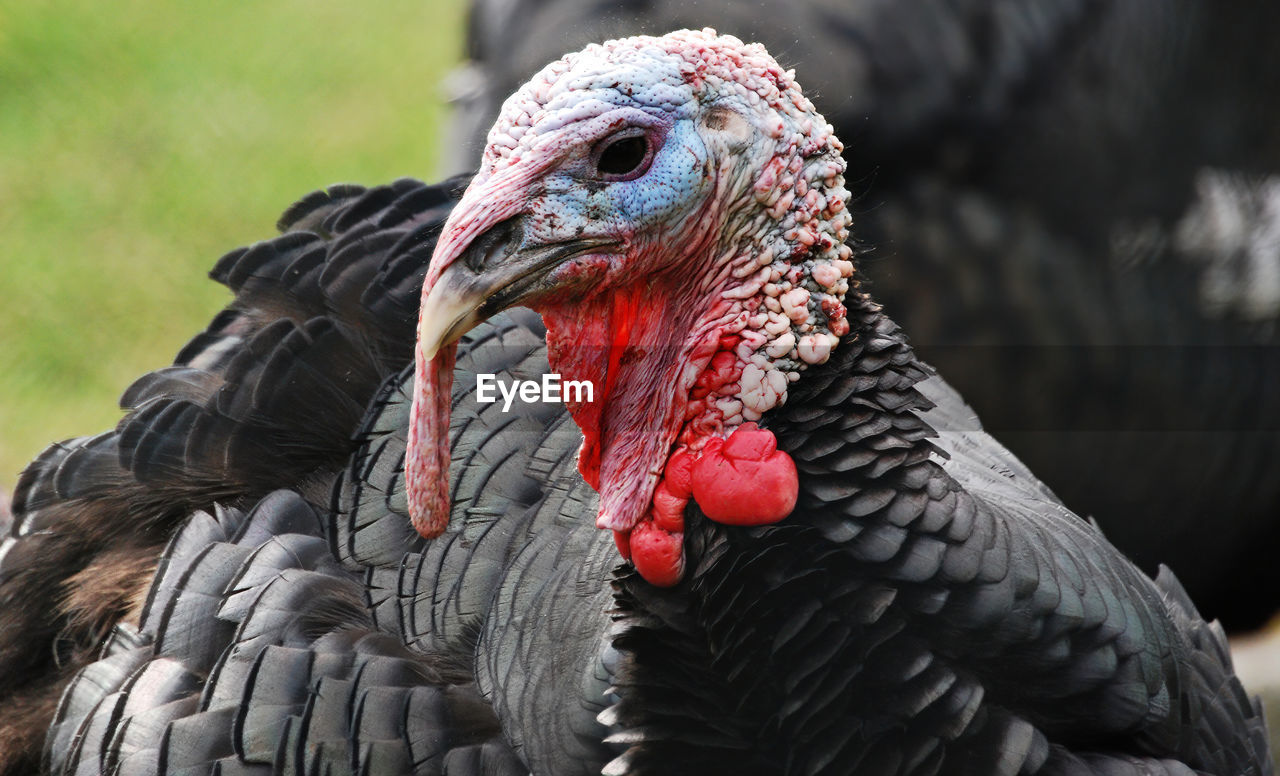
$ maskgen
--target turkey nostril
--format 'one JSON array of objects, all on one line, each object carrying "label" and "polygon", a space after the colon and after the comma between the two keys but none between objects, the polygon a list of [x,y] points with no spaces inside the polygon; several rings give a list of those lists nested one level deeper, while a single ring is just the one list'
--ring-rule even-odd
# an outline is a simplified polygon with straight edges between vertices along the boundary
[{"label": "turkey nostril", "polygon": [[466,266],[476,274],[481,274],[493,268],[513,253],[523,240],[523,217],[513,216],[495,225],[477,238],[467,250],[463,259]]}]

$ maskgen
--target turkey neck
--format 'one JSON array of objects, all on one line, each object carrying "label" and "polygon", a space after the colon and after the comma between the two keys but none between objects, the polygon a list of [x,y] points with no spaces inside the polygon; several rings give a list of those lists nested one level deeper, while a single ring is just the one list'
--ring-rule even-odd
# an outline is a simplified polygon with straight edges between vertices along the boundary
[{"label": "turkey neck", "polygon": [[[685,692],[694,703],[717,697],[729,710],[714,718],[737,736],[738,745],[796,773],[828,773],[827,764],[877,756],[942,756],[919,741],[945,742],[958,759],[984,751],[983,736],[1004,737],[1010,729],[1038,737],[1041,754],[1052,740],[1099,740],[1123,735],[1134,753],[1194,753],[1197,702],[1179,666],[1189,658],[1161,589],[1109,545],[1098,531],[1065,508],[1005,450],[977,427],[933,429],[928,419],[951,425],[970,417],[959,397],[940,384],[920,385],[931,370],[917,360],[899,329],[864,295],[849,301],[852,330],[826,363],[809,370],[793,387],[787,403],[763,418],[800,473],[796,510],[779,524],[750,528],[718,525],[690,513],[686,537],[689,577],[664,598],[625,578],[619,582],[621,607],[646,628],[618,646],[636,653],[622,687],[647,687],[646,664],[679,659],[692,677],[706,664],[705,678]],[[621,704],[618,719],[655,728],[672,703],[628,706]]]},{"label": "turkey neck", "polygon": [[[664,709],[704,705],[715,729],[696,733],[709,767],[722,768],[727,761],[742,773],[754,772],[784,749],[823,728],[829,717],[804,710],[825,708],[830,698],[821,696],[844,689],[870,650],[906,625],[902,615],[884,616],[896,591],[874,580],[893,571],[877,567],[878,532],[907,532],[893,524],[894,514],[872,516],[886,498],[907,498],[926,487],[939,468],[931,460],[933,430],[916,414],[933,406],[914,387],[930,373],[917,359],[895,324],[864,294],[853,292],[847,301],[852,328],[826,364],[810,368],[794,386],[786,405],[765,416],[760,424],[777,434],[780,449],[793,456],[800,474],[800,495],[794,514],[776,525],[750,528],[726,526],[706,519],[691,505],[686,543],[690,576],[670,592],[658,591],[630,572],[615,581],[621,619],[630,626],[616,644],[635,655],[621,679],[622,697],[617,716],[624,725],[669,731],[679,740],[688,740],[689,715],[664,718]],[[667,674],[647,675],[648,664],[668,666],[675,659],[691,688],[672,687]],[[715,699],[738,699],[727,709]],[[773,632],[776,639],[760,639],[757,634]],[[831,502],[853,505],[832,511]]]}]

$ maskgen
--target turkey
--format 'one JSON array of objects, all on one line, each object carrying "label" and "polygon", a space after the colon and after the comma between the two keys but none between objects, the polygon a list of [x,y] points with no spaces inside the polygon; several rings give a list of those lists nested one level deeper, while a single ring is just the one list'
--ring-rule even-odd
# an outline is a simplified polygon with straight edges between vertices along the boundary
[{"label": "turkey", "polygon": [[[475,179],[319,191],[285,212],[281,237],[226,255],[212,273],[237,296],[169,367],[140,378],[123,396],[128,413],[114,432],[55,445],[23,473],[0,563],[7,769],[61,773],[806,773],[1271,773],[1261,713],[1234,677],[1221,630],[1204,622],[1170,572],[1146,578],[984,432],[958,395],[916,358],[903,335],[858,285],[838,142],[793,81],[760,47],[706,31],[612,41],[552,64],[510,100]],[[503,405],[480,396],[479,375],[538,383],[548,371],[595,385],[591,400]]]},{"label": "turkey", "polygon": [[1280,7],[1271,2],[1016,2],[888,3],[830,0],[764,4],[700,0],[472,0],[467,64],[453,79],[459,118],[448,142],[471,149],[458,163],[472,166],[503,98],[549,60],[595,39],[707,25],[763,44],[799,77],[844,142],[860,238],[876,248],[860,262],[874,295],[911,335],[916,348],[975,406],[987,426],[1076,510],[1099,519],[1111,540],[1151,575],[1162,562],[1175,567],[1194,599],[1236,629],[1255,628],[1280,609],[1280,578],[1266,572],[1280,534],[1280,345],[1276,325],[1280,304],[1280,149],[1272,129],[1280,120],[1270,84],[1280,81]]}]

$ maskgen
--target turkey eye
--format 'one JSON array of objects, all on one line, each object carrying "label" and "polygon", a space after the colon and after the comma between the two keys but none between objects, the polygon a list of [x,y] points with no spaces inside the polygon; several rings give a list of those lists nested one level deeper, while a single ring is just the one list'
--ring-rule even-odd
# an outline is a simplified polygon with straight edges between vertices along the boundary
[{"label": "turkey eye", "polygon": [[637,135],[613,140],[600,153],[596,164],[597,170],[602,176],[613,178],[635,175],[643,172],[643,168],[649,157],[649,146],[646,137],[642,135]]}]

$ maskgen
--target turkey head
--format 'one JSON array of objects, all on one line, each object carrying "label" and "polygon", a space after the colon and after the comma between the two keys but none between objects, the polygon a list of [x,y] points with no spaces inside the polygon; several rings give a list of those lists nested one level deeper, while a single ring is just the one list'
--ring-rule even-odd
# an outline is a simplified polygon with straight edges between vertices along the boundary
[{"label": "turkey head", "polygon": [[682,535],[685,509],[691,498],[711,520],[748,525],[781,521],[794,507],[798,487],[795,465],[757,421],[786,400],[788,387],[808,365],[823,363],[848,329],[843,301],[853,277],[840,143],[793,79],[762,47],[703,29],[658,37],[634,37],[592,46],[549,65],[506,102],[489,138],[480,169],[444,227],[424,284],[416,354],[417,374],[406,471],[411,517],[421,534],[435,536],[447,520],[448,413],[455,340],[484,318],[512,305],[532,306],[546,321],[550,366],[565,380],[590,382],[591,400],[573,396],[567,407],[584,434],[578,469],[601,496],[597,525],[614,532],[619,548],[654,585],[674,585],[683,575]]}]

